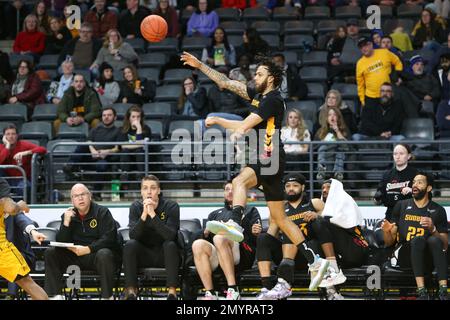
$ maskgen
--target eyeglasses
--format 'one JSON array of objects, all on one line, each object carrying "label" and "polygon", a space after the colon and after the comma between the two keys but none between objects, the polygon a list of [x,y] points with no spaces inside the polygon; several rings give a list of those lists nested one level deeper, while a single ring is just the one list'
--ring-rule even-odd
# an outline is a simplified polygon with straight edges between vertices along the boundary
[{"label": "eyeglasses", "polygon": [[189,83],[184,83],[184,86],[191,85],[193,85],[193,82],[187,82]]},{"label": "eyeglasses", "polygon": [[72,199],[80,199],[85,197],[90,194],[87,192],[83,192],[85,193],[75,194],[72,195]]},{"label": "eyeglasses", "polygon": [[24,65],[22,65],[17,68],[19,68],[26,69],[24,68],[28,69],[28,66]]}]

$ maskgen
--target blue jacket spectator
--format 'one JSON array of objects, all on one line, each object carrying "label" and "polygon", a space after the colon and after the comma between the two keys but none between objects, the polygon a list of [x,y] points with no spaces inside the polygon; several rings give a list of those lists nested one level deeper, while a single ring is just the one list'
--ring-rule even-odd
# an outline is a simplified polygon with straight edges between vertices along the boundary
[{"label": "blue jacket spectator", "polygon": [[194,13],[193,13],[188,22],[187,27],[187,32],[188,36],[199,35],[206,37],[211,36],[216,28],[218,27],[219,23],[219,18],[216,12],[208,10],[208,4],[207,0],[199,0],[198,7],[200,8]]}]

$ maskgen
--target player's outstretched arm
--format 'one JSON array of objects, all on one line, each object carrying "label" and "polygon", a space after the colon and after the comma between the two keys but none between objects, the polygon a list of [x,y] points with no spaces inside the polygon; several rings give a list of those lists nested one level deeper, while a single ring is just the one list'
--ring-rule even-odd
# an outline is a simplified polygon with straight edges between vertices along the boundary
[{"label": "player's outstretched arm", "polygon": [[14,202],[11,198],[7,197],[0,199],[0,205],[2,205],[5,213],[9,214],[10,215],[15,215],[23,211],[24,212],[28,213],[29,209],[26,203],[22,200],[17,203]]},{"label": "player's outstretched arm", "polygon": [[200,61],[193,55],[187,52],[183,52],[180,59],[184,64],[195,68],[201,71],[212,80],[220,87],[231,91],[235,93],[244,99],[251,100],[247,93],[246,85],[238,81],[231,80],[225,75],[209,67],[205,64]]}]

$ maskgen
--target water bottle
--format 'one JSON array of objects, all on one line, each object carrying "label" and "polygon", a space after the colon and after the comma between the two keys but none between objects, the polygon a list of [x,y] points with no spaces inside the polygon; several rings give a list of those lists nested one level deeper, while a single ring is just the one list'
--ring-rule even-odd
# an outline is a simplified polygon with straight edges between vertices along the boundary
[{"label": "water bottle", "polygon": [[116,179],[114,180],[112,180],[111,193],[111,201],[116,202],[120,201],[120,180]]},{"label": "water bottle", "polygon": [[58,204],[59,202],[59,190],[57,189],[55,189],[52,191],[53,195],[53,203]]}]

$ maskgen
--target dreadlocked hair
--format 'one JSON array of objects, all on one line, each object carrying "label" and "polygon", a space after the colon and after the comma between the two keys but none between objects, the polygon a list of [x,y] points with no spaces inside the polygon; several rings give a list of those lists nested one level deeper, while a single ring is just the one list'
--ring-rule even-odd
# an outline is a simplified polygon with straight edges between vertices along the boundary
[{"label": "dreadlocked hair", "polygon": [[274,77],[274,83],[273,81],[274,88],[276,88],[280,87],[282,83],[283,77],[285,71],[281,68],[279,67],[273,62],[271,57],[264,56],[260,55],[256,55],[254,59],[258,62],[257,67],[262,66],[263,66],[267,67],[269,75]]}]

